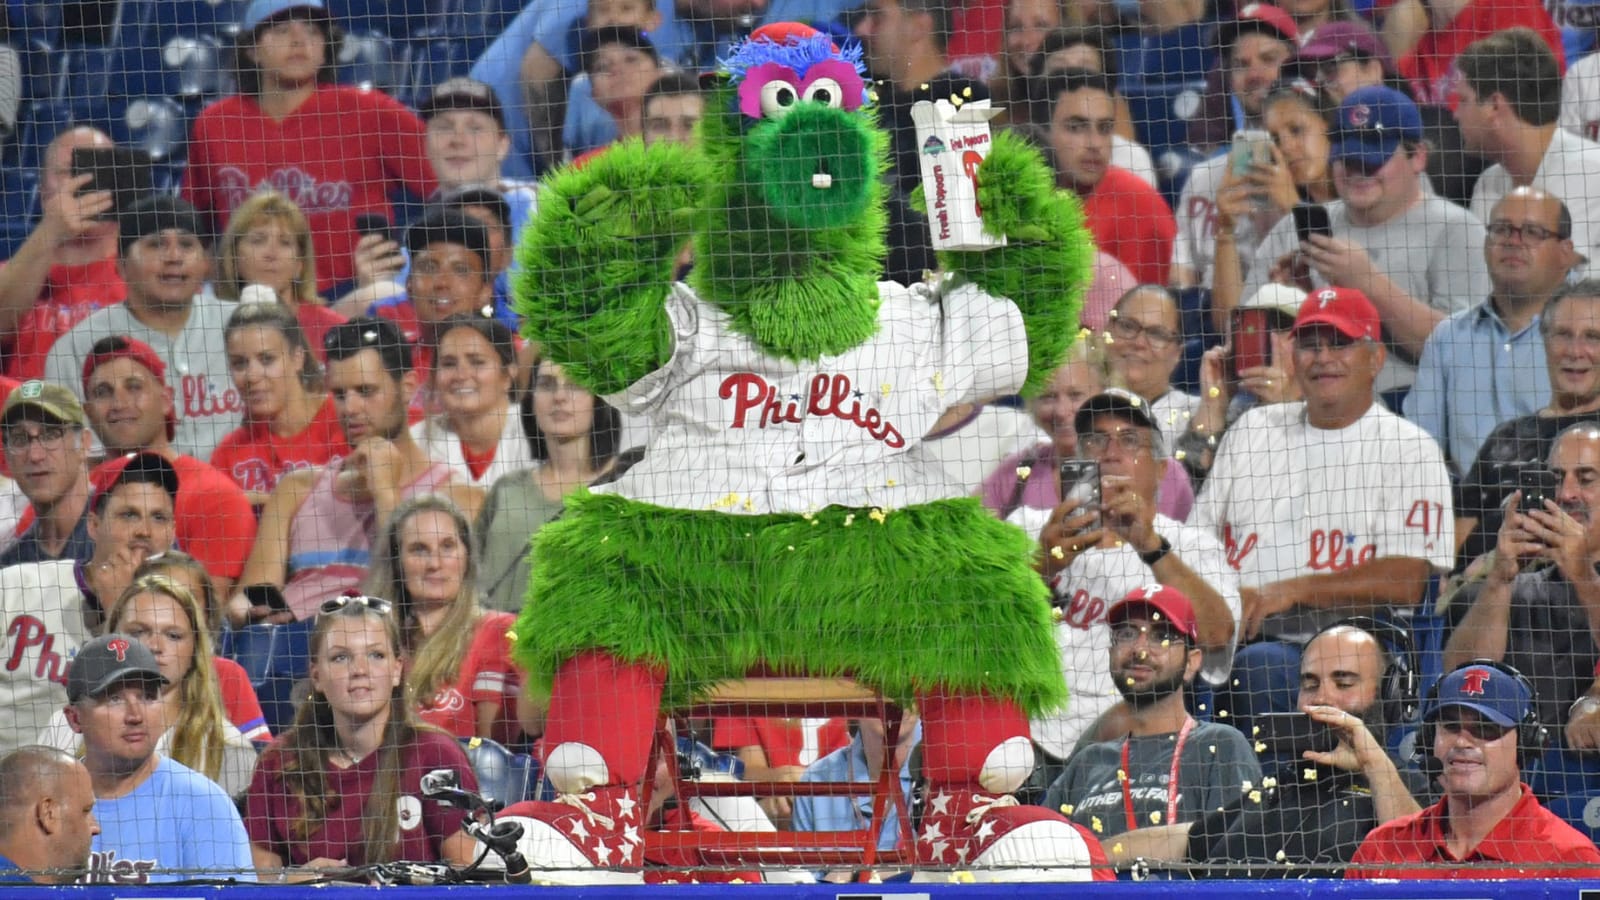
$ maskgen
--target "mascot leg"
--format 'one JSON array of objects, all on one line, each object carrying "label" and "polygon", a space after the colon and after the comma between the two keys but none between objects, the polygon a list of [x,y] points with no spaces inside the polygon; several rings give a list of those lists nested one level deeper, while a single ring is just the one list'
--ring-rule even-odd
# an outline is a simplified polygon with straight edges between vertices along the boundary
[{"label": "mascot leg", "polygon": [[[638,791],[647,763],[659,709],[664,673],[643,664],[622,662],[604,651],[586,651],[563,663],[554,680],[545,736],[544,773],[558,794],[554,802],[528,802],[512,805],[502,815],[516,817],[526,829],[519,847],[538,880],[567,883],[639,883],[643,857],[644,810],[638,803]],[[600,869],[631,870],[601,873]]]},{"label": "mascot leg", "polygon": [[[1028,777],[1035,761],[1026,718],[1014,704],[991,696],[934,692],[917,698],[923,727],[922,774],[926,781],[926,800],[919,830],[915,835],[917,865],[967,870],[981,881],[1084,881],[1111,878],[1099,843],[1057,813],[1038,806],[1019,806],[1012,794]],[[920,873],[918,880],[945,880],[942,873]]]}]

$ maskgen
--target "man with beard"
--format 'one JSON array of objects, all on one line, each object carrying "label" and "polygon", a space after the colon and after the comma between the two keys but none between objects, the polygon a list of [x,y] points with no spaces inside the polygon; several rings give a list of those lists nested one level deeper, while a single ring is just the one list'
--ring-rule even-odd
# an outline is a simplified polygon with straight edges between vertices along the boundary
[{"label": "man with beard", "polygon": [[280,479],[263,509],[254,546],[239,583],[245,587],[230,598],[226,615],[235,628],[253,621],[285,622],[312,616],[323,601],[359,586],[365,576],[376,532],[400,503],[420,494],[439,493],[451,499],[472,522],[481,506],[482,492],[457,480],[449,466],[431,461],[408,433],[406,409],[417,385],[410,347],[392,321],[359,316],[333,328],[326,334],[327,382],[347,444],[353,451],[337,465],[295,472]]},{"label": "man with beard", "polygon": [[1301,658],[1298,710],[1335,733],[1338,742],[1329,753],[1303,749],[1275,764],[1259,786],[1248,789],[1238,802],[1189,822],[1140,830],[1122,837],[1110,858],[1114,864],[1166,859],[1222,878],[1255,874],[1245,866],[1272,867],[1274,875],[1285,877],[1336,877],[1374,826],[1419,810],[1414,798],[1427,792],[1426,778],[1412,770],[1401,771],[1384,749],[1387,729],[1402,725],[1415,713],[1417,676],[1409,634],[1366,617],[1352,617],[1321,632],[1308,643]]},{"label": "man with beard", "polygon": [[1152,584],[1127,593],[1106,615],[1113,634],[1109,658],[1112,677],[1129,708],[1130,731],[1122,738],[1088,745],[1073,756],[1063,774],[1046,793],[1044,806],[1056,809],[1101,839],[1107,848],[1115,850],[1115,836],[1141,828],[1194,820],[1207,811],[1236,804],[1248,785],[1261,782],[1261,768],[1243,735],[1229,725],[1197,722],[1185,709],[1184,688],[1199,671],[1202,655],[1197,645],[1198,627],[1190,600],[1174,587]]},{"label": "man with beard", "polygon": [[1600,652],[1595,636],[1600,630],[1600,576],[1594,568],[1600,552],[1600,529],[1595,528],[1593,511],[1600,502],[1600,422],[1579,422],[1557,435],[1547,461],[1558,485],[1552,496],[1528,499],[1526,490],[1512,493],[1484,582],[1467,586],[1451,605],[1467,609],[1443,650],[1445,666],[1457,667],[1477,658],[1509,663],[1530,678],[1539,696],[1540,720],[1553,726],[1566,724],[1565,714],[1590,684]]}]

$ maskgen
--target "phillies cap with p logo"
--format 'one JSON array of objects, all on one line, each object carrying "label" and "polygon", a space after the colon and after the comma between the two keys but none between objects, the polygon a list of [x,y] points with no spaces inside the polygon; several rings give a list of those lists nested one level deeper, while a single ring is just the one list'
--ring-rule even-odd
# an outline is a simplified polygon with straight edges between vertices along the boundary
[{"label": "phillies cap with p logo", "polygon": [[163,685],[167,683],[152,652],[138,641],[124,634],[109,634],[86,643],[78,652],[69,666],[67,684],[69,702],[76,702],[85,697],[99,696],[118,683],[129,680],[135,680]]},{"label": "phillies cap with p logo", "polygon": [[1461,707],[1473,710],[1494,723],[1506,727],[1519,726],[1534,701],[1524,680],[1496,667],[1478,664],[1469,664],[1444,676],[1424,713],[1424,721],[1436,719],[1446,708]]}]

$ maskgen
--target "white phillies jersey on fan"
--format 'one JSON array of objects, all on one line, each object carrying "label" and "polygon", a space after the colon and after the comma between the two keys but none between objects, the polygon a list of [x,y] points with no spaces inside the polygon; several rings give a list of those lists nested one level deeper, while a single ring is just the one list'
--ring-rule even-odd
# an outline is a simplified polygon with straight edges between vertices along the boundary
[{"label": "white phillies jersey on fan", "polygon": [[652,435],[644,458],[608,489],[635,500],[682,509],[708,509],[737,514],[802,513],[833,505],[890,509],[966,493],[952,492],[938,462],[912,450],[950,405],[1017,392],[1028,374],[1027,337],[1018,308],[968,284],[942,290],[880,283],[879,331],[854,349],[809,363],[782,360],[762,352],[749,337],[730,331],[728,316],[678,283],[665,303],[676,341],[668,363],[607,400],[623,411],[649,415]]},{"label": "white phillies jersey on fan", "polygon": [[[1357,421],[1342,429],[1322,430],[1306,423],[1303,403],[1281,403],[1253,408],[1228,430],[1195,508],[1195,522],[1219,535],[1242,586],[1255,587],[1302,575],[1335,574],[1376,558],[1414,556],[1445,572],[1453,565],[1454,541],[1453,508],[1448,476],[1437,443],[1425,432],[1376,403]],[[1338,611],[1300,611],[1269,617],[1263,631],[1270,636],[1301,639],[1340,617]]]}]

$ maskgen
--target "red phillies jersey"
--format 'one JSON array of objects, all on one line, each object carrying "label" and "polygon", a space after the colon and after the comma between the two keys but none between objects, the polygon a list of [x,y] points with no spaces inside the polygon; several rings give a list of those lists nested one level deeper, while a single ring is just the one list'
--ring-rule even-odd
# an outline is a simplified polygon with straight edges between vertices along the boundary
[{"label": "red phillies jersey", "polygon": [[394,220],[388,192],[400,186],[423,198],[435,190],[436,182],[424,149],[424,125],[411,111],[382,92],[326,84],[281,122],[264,114],[253,97],[234,95],[209,105],[194,123],[182,195],[212,219],[215,233],[221,233],[233,211],[261,186],[278,190],[296,202],[307,215],[317,258],[319,292],[354,277],[351,253],[359,237],[353,229],[355,215],[375,212]]},{"label": "red phillies jersey", "polygon": [[1472,0],[1444,30],[1432,28],[1424,34],[1412,52],[1399,60],[1398,69],[1401,75],[1410,82],[1420,104],[1447,105],[1458,74],[1453,69],[1455,58],[1473,42],[1502,30],[1522,25],[1535,30],[1552,49],[1563,72],[1566,64],[1562,40],[1550,16],[1537,0]]},{"label": "red phillies jersey", "polygon": [[1086,223],[1100,249],[1126,265],[1138,283],[1165,284],[1177,227],[1171,209],[1156,190],[1127,170],[1111,165],[1091,192],[1082,201]]},{"label": "red phillies jersey", "polygon": [[[510,640],[507,634],[516,619],[511,613],[490,612],[480,620],[471,643],[453,682],[419,705],[419,715],[425,721],[461,738],[476,737],[476,708],[479,703],[495,703],[501,708],[496,718],[503,721],[515,721],[514,701],[522,679],[510,660]],[[486,735],[502,741],[505,735]]]},{"label": "red phillies jersey", "polygon": [[299,432],[291,436],[279,437],[264,423],[248,423],[225,436],[211,455],[211,465],[245,492],[269,494],[283,475],[302,469],[312,468],[342,459],[350,452],[330,397],[324,401],[311,422]]},{"label": "red phillies jersey", "polygon": [[32,308],[22,314],[5,350],[4,373],[19,381],[42,378],[47,355],[56,340],[89,315],[100,308],[124,302],[127,291],[114,256],[83,266],[51,266],[43,288]]}]

